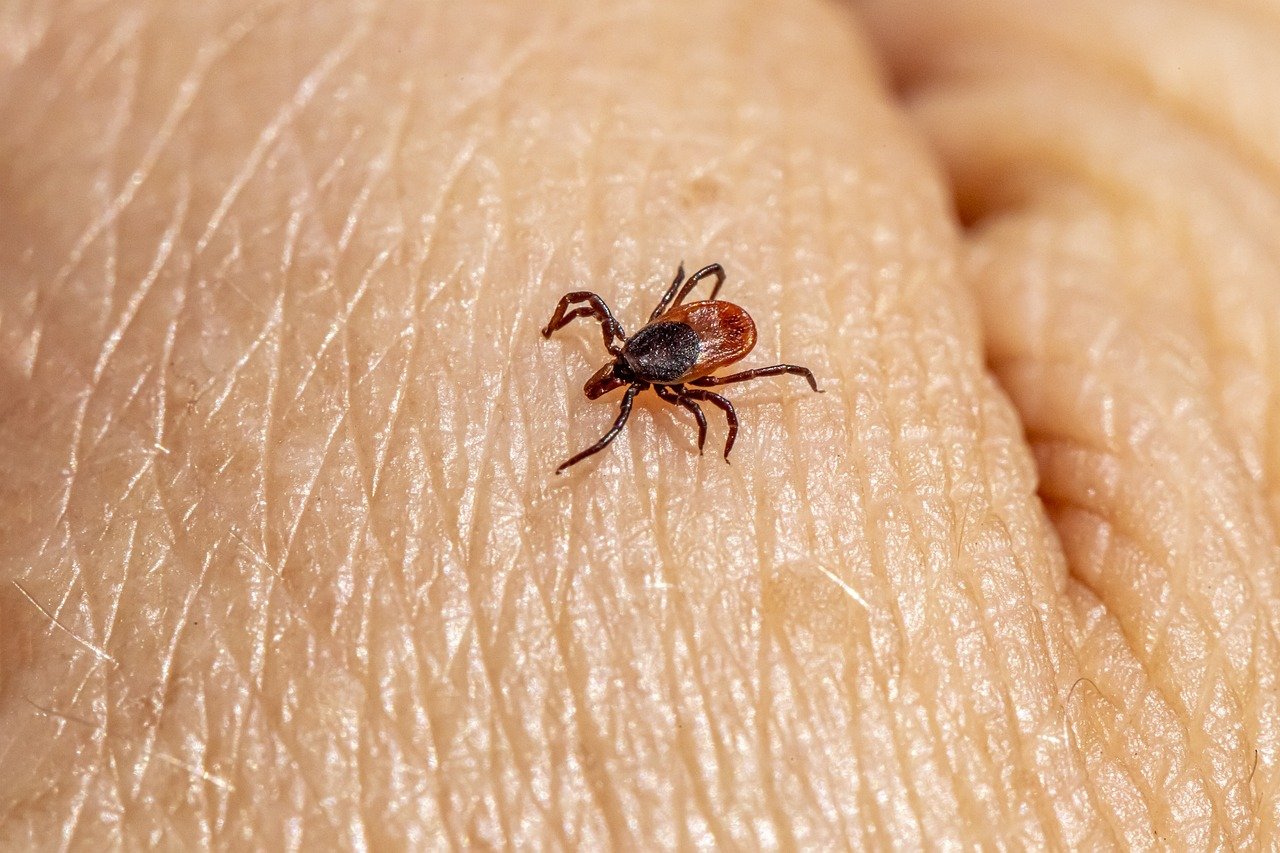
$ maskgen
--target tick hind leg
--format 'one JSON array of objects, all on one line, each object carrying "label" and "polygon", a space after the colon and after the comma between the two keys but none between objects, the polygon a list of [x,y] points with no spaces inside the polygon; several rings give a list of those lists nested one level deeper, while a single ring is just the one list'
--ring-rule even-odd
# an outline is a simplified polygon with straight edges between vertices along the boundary
[{"label": "tick hind leg", "polygon": [[631,412],[634,397],[643,386],[631,385],[626,391],[621,403],[619,416],[608,432],[594,444],[562,463],[556,470],[557,475],[571,466],[604,449],[613,441],[623,428]]},{"label": "tick hind leg", "polygon": [[711,403],[724,411],[728,427],[728,433],[724,451],[724,457],[726,462],[735,442],[738,429],[738,420],[733,406],[729,400],[710,391],[692,388],[684,388],[683,395],[686,399],[701,400]]},{"label": "tick hind leg", "polygon": [[655,384],[654,390],[660,398],[669,403],[684,408],[693,414],[699,430],[698,441],[699,454],[703,452],[707,431],[707,422],[704,414],[696,402],[681,395],[684,389]]},{"label": "tick hind leg", "polygon": [[683,263],[681,263],[674,281],[650,317],[650,323],[669,310],[680,305],[685,298],[700,281],[709,276],[716,276],[716,281],[709,299],[714,300],[725,280],[725,273],[721,265],[717,263],[711,264],[698,270],[685,281]]},{"label": "tick hind leg", "polygon": [[[602,298],[593,292],[577,291],[565,294],[558,304],[547,326],[542,329],[543,337],[549,337],[554,332],[580,317],[593,317],[600,322],[605,346],[612,355],[619,355],[622,349],[616,341],[625,340],[625,333]],[[570,306],[583,302],[588,303],[570,310]]]},{"label": "tick hind leg", "polygon": [[707,387],[711,387],[746,381],[754,379],[787,374],[801,376],[807,380],[813,391],[822,393],[810,369],[799,366],[787,364],[780,364],[771,366],[749,370],[723,377],[709,376],[694,380],[690,384]]}]

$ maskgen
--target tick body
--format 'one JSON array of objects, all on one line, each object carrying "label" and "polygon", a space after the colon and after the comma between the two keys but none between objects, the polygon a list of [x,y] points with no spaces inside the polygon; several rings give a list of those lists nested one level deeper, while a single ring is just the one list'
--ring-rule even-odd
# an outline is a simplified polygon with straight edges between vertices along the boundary
[{"label": "tick body", "polygon": [[[635,395],[651,388],[662,400],[690,411],[699,428],[699,452],[705,444],[707,422],[699,402],[712,404],[724,412],[729,429],[723,455],[727,462],[739,428],[736,413],[730,401],[706,388],[782,374],[793,374],[805,378],[815,392],[819,390],[810,369],[785,363],[724,376],[713,376],[714,372],[740,360],[752,350],[758,338],[753,320],[741,306],[715,299],[726,277],[720,264],[710,264],[685,279],[683,264],[644,327],[628,338],[600,296],[588,291],[569,292],[561,299],[543,333],[545,338],[579,317],[591,317],[600,323],[606,348],[613,357],[587,381],[583,391],[591,400],[626,386],[618,418],[603,438],[558,466],[557,473],[606,448],[621,431],[630,414]],[[707,277],[716,279],[709,300],[681,304],[694,286]]]}]

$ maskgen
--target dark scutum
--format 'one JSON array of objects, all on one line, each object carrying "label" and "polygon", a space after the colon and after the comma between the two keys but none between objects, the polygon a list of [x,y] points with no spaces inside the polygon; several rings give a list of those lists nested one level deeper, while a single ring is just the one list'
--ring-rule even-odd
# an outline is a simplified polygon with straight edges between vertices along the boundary
[{"label": "dark scutum", "polygon": [[652,382],[673,382],[687,374],[697,361],[701,348],[697,333],[688,325],[675,322],[657,322],[644,327],[625,343],[621,357],[638,380]]}]

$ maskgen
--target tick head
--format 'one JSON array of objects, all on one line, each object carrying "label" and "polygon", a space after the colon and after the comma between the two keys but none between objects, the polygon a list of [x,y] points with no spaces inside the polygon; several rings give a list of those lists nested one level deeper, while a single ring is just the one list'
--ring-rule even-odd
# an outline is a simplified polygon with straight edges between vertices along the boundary
[{"label": "tick head", "polygon": [[584,392],[588,399],[596,399],[629,383],[619,376],[616,369],[619,365],[619,361],[611,361],[599,369],[587,382],[584,387]]}]

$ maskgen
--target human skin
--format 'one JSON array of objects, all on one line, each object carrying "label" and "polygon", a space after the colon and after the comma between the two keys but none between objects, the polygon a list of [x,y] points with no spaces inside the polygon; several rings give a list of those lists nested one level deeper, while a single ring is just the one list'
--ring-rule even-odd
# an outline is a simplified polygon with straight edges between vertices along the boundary
[{"label": "human skin", "polygon": [[[1263,2],[887,0],[857,4],[380,2],[50,3],[0,5],[0,847],[196,844],[224,847],[380,846],[1069,847],[1265,848],[1277,839],[1280,415],[1280,10]],[[753,313],[761,340],[742,368],[786,361],[811,366],[827,394],[787,376],[729,388],[744,427],[728,466],[718,412],[702,457],[690,417],[646,394],[611,449],[557,477],[553,469],[612,423],[619,394],[588,402],[580,386],[605,359],[598,328],[582,320],[545,342],[538,332],[565,290],[595,289],[634,332],[681,261],[726,265],[724,296]]]}]

